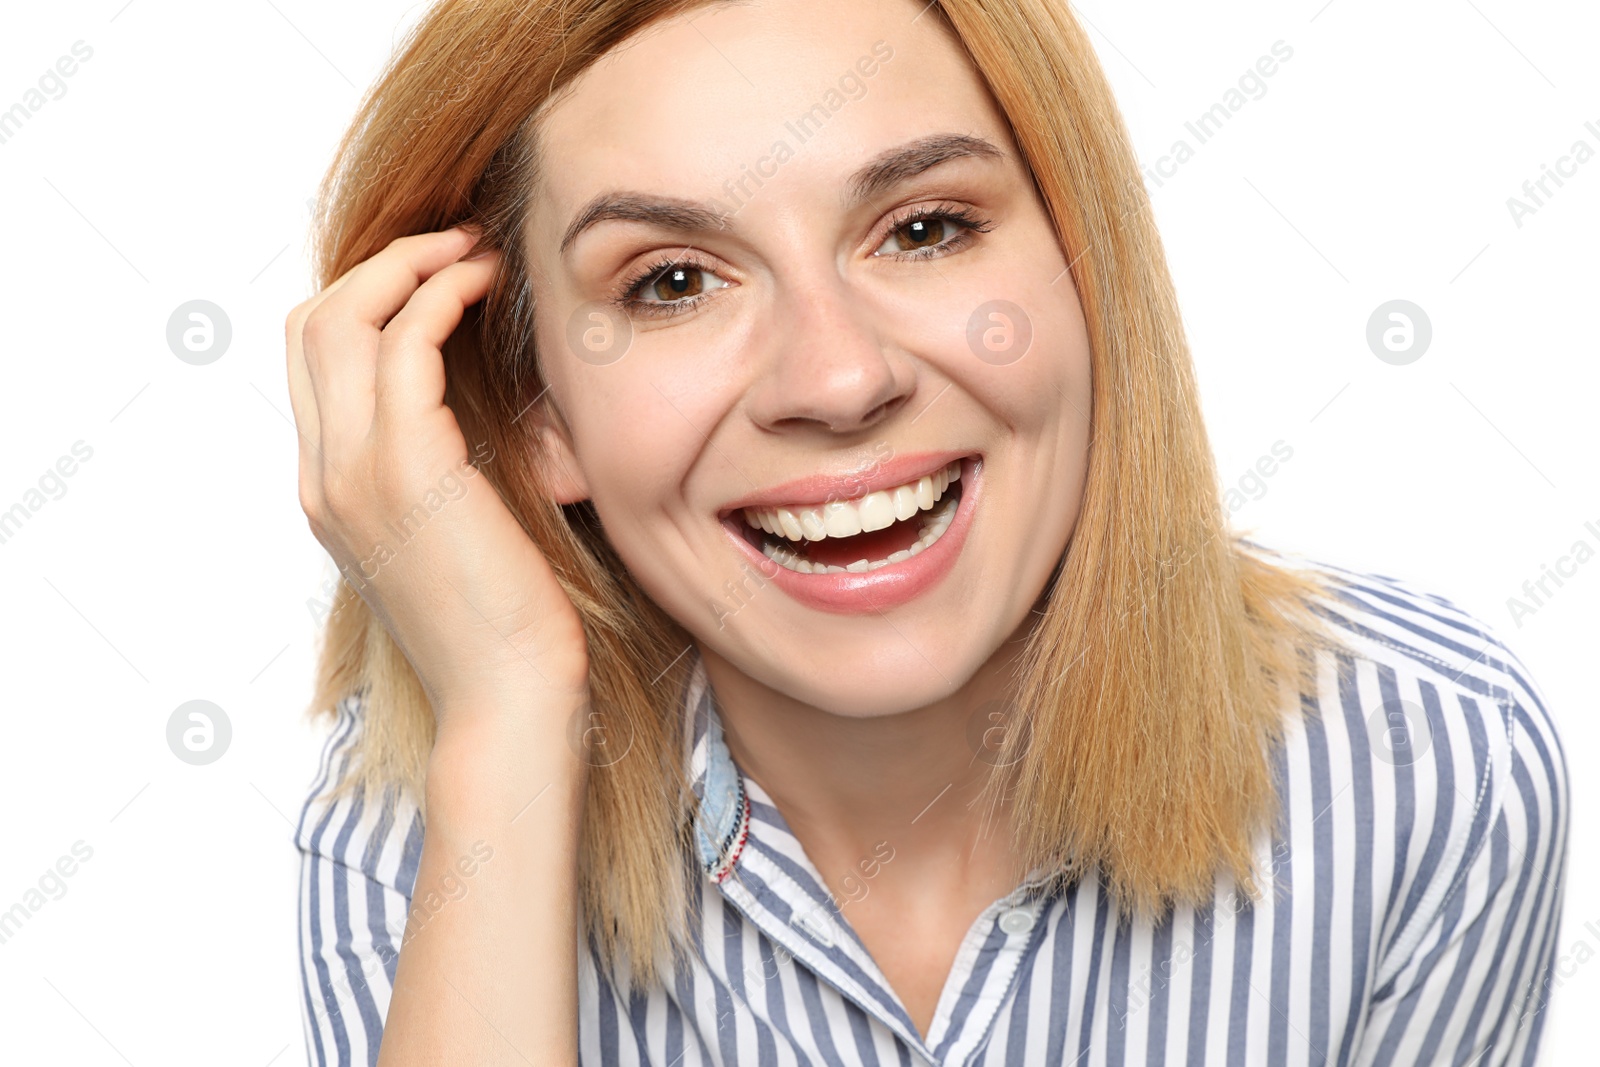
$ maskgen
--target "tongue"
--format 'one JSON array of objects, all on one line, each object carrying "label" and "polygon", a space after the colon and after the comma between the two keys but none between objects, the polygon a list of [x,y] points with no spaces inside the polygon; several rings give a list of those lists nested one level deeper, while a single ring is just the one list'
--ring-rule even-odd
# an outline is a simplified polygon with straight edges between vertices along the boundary
[{"label": "tongue", "polygon": [[909,549],[920,536],[921,520],[925,513],[920,512],[906,520],[900,520],[883,529],[843,538],[830,537],[816,542],[802,542],[799,550],[804,557],[813,563],[844,567],[863,559],[872,562],[884,559],[895,552]]}]

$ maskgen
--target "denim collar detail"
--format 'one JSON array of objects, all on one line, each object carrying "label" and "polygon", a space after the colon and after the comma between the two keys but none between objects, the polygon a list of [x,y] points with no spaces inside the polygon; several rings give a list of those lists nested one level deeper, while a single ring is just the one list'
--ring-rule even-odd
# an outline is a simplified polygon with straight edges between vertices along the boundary
[{"label": "denim collar detail", "polygon": [[685,696],[685,722],[686,764],[699,805],[695,828],[700,863],[707,874],[720,883],[736,862],[749,826],[749,806],[742,777],[727,748],[702,658],[697,649]]}]

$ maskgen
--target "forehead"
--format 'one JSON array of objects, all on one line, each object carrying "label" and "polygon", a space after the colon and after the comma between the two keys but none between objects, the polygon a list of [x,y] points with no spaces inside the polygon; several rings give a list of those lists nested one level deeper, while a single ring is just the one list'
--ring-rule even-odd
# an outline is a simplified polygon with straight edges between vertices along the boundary
[{"label": "forehead", "polygon": [[593,64],[546,109],[540,120],[541,156],[561,161],[542,173],[542,194],[562,221],[599,188],[637,188],[696,198],[724,198],[726,186],[756,173],[763,182],[785,170],[802,187],[809,179],[852,170],[883,147],[929,133],[960,129],[1009,147],[1004,121],[965,52],[922,0],[759,0],[753,3],[711,4],[652,26]]}]

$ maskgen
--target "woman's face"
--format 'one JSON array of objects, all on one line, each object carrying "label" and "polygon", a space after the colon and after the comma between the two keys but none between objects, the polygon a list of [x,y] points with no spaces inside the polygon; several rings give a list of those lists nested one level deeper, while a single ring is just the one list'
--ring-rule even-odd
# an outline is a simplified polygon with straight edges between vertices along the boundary
[{"label": "woman's face", "polygon": [[[648,594],[693,634],[704,651],[775,691],[836,714],[866,716],[909,710],[954,695],[1024,622],[1071,536],[1087,466],[1090,359],[1085,324],[1063,252],[1002,116],[960,47],[919,0],[763,0],[707,7],[657,25],[592,66],[543,116],[541,185],[534,191],[527,234],[540,350],[555,411],[544,439],[556,451],[560,500],[592,499],[611,543]],[[937,475],[954,463],[960,474],[940,495]]]}]

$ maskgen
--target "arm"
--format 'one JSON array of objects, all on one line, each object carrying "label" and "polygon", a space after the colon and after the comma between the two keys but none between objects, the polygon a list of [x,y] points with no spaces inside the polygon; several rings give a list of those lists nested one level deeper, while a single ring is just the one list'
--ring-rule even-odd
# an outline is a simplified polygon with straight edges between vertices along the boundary
[{"label": "arm", "polygon": [[[442,346],[492,284],[499,253],[464,258],[478,235],[459,228],[397,239],[291,312],[285,326],[290,395],[300,436],[300,500],[312,530],[414,669],[436,719],[426,787],[428,830],[421,852],[378,1061],[388,1067],[410,1064],[572,1064],[576,1062],[576,863],[586,765],[566,735],[574,714],[588,702],[588,650],[582,622],[545,557],[487,479],[478,475],[460,425],[446,403]],[[451,485],[465,488],[437,510],[425,506]],[[424,507],[427,524],[407,524]]]},{"label": "arm", "polygon": [[1360,1065],[1471,1064],[1476,1067],[1532,1063],[1542,1026],[1557,942],[1564,889],[1569,794],[1566,767],[1558,739],[1540,701],[1525,697],[1503,703],[1509,741],[1508,758],[1495,759],[1482,829],[1468,842],[1461,865],[1441,876],[1452,878],[1442,903],[1396,976],[1377,992],[1371,1004],[1362,1041],[1353,1062]]},{"label": "arm", "polygon": [[[407,793],[375,805],[360,790],[335,800],[328,794],[347,772],[365,707],[359,699],[342,708],[295,836],[300,851],[299,938],[308,1060],[319,1067],[337,1063],[379,1064],[420,1054],[431,1062],[516,1063],[570,1063],[560,1050],[576,1048],[576,990],[551,977],[575,973],[573,886],[539,876],[537,872],[576,870],[575,798],[581,796],[581,780],[571,781],[572,760],[557,759],[554,775],[567,775],[567,786],[541,787],[537,802],[504,808],[500,781],[487,788],[470,787],[496,778],[478,753],[498,753],[510,766],[510,787],[539,761],[515,758],[513,746],[486,737],[482,746],[463,744],[457,763],[438,751],[429,773],[429,826],[425,836],[421,812]],[[550,1054],[534,1055],[541,1034],[558,1046]],[[541,1023],[528,1005],[548,1006],[550,1018]]]},{"label": "arm", "polygon": [[[586,766],[561,736],[542,735],[529,722],[566,722],[570,714],[559,695],[529,695],[541,708],[475,709],[479,735],[459,734],[434,750],[428,773],[428,825],[390,1009],[390,1025],[378,1064],[572,1065],[577,1063],[576,857]],[[442,890],[473,865],[477,868],[464,893],[452,897]]]}]

